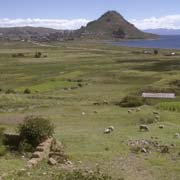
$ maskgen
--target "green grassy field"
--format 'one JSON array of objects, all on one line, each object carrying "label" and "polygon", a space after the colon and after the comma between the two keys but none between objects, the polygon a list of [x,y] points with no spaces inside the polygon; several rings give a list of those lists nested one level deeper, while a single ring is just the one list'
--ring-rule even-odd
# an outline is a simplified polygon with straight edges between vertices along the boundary
[{"label": "green grassy field", "polygon": [[[52,120],[55,125],[55,137],[64,144],[66,152],[76,167],[94,169],[97,165],[103,171],[111,175],[116,179],[121,177],[127,180],[180,180],[180,172],[180,140],[173,137],[175,133],[180,132],[180,120],[178,111],[169,111],[163,104],[158,106],[157,103],[174,104],[178,102],[179,96],[174,100],[151,100],[149,104],[142,106],[139,112],[128,113],[128,108],[123,108],[115,105],[115,102],[120,102],[122,98],[128,95],[135,95],[140,96],[144,89],[154,89],[158,91],[169,91],[174,90],[178,94],[180,90],[173,82],[180,79],[180,65],[179,56],[170,57],[164,56],[169,50],[161,50],[159,55],[134,54],[134,51],[142,51],[142,49],[119,47],[103,44],[96,42],[85,42],[76,41],[56,44],[49,44],[49,46],[39,46],[26,43],[1,43],[0,48],[0,125],[6,127],[6,131],[15,131],[18,123],[22,122],[23,118],[28,115],[41,115],[46,116]],[[151,139],[151,137],[157,137],[160,143],[170,145],[174,143],[175,147],[171,149],[169,154],[163,154],[159,152],[145,153],[132,153],[128,145],[128,140]],[[9,153],[5,156],[0,157],[0,174],[8,173],[7,179],[11,179],[11,175],[25,166],[26,160],[19,155]],[[30,171],[31,175],[27,177],[26,174],[15,176],[15,179],[43,179],[49,179],[48,173],[59,171],[58,168],[47,166],[45,162],[38,167]],[[138,128],[140,124],[140,119],[154,115],[153,111],[160,111],[160,121],[149,125],[150,132],[140,132]],[[103,134],[104,128],[111,125],[115,127],[115,131],[107,135]],[[33,56],[37,50],[48,56],[45,58],[34,58]],[[25,53],[26,57],[11,57],[15,53]],[[31,89],[31,94],[25,94],[23,93],[26,88]],[[7,93],[7,89],[15,91],[15,93]],[[159,129],[160,124],[164,124],[164,129]],[[94,105],[97,101],[101,105]],[[109,103],[103,104],[104,100]]]}]

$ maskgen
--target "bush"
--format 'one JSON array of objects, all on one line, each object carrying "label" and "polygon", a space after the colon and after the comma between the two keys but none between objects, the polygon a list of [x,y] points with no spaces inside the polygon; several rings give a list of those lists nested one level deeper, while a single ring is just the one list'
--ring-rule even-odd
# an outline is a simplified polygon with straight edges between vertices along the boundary
[{"label": "bush", "polygon": [[3,145],[3,134],[5,129],[2,127],[0,127],[0,156],[1,156],[5,155],[6,151],[6,149]]},{"label": "bush", "polygon": [[18,53],[16,54],[12,54],[12,57],[25,57],[25,54],[23,53]]},{"label": "bush", "polygon": [[106,175],[103,174],[98,171],[93,172],[89,173],[85,172],[81,170],[76,170],[72,172],[67,172],[55,175],[56,176],[52,178],[55,180],[112,180],[112,178],[110,176]]},{"label": "bush", "polygon": [[27,151],[31,152],[34,151],[34,147],[30,144],[25,141],[27,140],[23,140],[19,143],[18,150],[21,152],[29,152]]},{"label": "bush", "polygon": [[12,94],[17,93],[12,89],[8,89],[4,92],[7,94]]},{"label": "bush", "polygon": [[0,156],[4,156],[6,153],[7,152],[5,147],[2,145],[0,145]]},{"label": "bush", "polygon": [[24,94],[31,94],[31,90],[27,88],[24,90]]},{"label": "bush", "polygon": [[153,50],[155,55],[158,55],[159,51],[156,49]]},{"label": "bush", "polygon": [[118,105],[122,106],[123,107],[136,107],[141,106],[146,103],[144,98],[140,97],[132,96],[128,96],[124,97],[120,103]]},{"label": "bush", "polygon": [[34,56],[36,58],[40,58],[42,55],[42,53],[40,52],[36,52]]},{"label": "bush", "polygon": [[23,123],[19,125],[18,130],[20,135],[21,141],[21,145],[25,144],[26,148],[28,145],[26,144],[32,145],[30,146],[35,147],[40,143],[49,137],[53,135],[54,131],[54,127],[53,125],[49,120],[42,117],[37,116],[28,116],[30,117],[26,117]]},{"label": "bush", "polygon": [[3,136],[5,128],[4,127],[0,127],[0,145],[1,145],[4,137]]}]

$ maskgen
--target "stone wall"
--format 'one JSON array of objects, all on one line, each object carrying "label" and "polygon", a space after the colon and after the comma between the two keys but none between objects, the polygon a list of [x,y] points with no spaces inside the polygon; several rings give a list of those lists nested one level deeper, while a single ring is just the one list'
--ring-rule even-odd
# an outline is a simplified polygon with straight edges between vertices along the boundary
[{"label": "stone wall", "polygon": [[54,140],[53,138],[50,138],[46,140],[37,146],[35,151],[32,155],[32,157],[27,163],[27,167],[31,167],[35,166],[41,161],[44,159],[46,159],[50,156],[49,155],[51,148],[52,144]]}]

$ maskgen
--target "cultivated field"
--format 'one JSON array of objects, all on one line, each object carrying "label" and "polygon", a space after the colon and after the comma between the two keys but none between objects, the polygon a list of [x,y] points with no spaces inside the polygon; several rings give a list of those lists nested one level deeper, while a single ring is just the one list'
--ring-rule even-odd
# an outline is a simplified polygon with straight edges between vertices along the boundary
[{"label": "cultivated field", "polygon": [[[118,47],[91,41],[87,42],[74,41],[47,45],[27,43],[0,43],[0,124],[9,132],[14,132],[18,124],[23,121],[23,118],[28,115],[42,115],[50,118],[55,125],[55,137],[65,145],[65,150],[75,167],[90,169],[95,169],[96,166],[116,179],[135,180],[180,180],[180,139],[174,137],[174,133],[180,133],[180,113],[179,96],[174,100],[150,100],[137,111],[133,110],[128,114],[128,108],[121,107],[117,105],[127,95],[140,96],[142,91],[175,92],[178,96],[180,93],[180,56],[164,56],[171,50],[161,50],[158,55],[150,55],[142,53],[142,49]],[[17,153],[9,153],[4,156],[0,157],[0,174],[5,174],[7,179],[43,179],[49,180],[52,173],[60,172],[58,167],[52,167],[43,162],[35,169],[30,170],[28,175],[25,173],[16,173],[25,166],[27,160]],[[139,152],[134,152],[128,145],[129,140],[134,141],[144,139],[148,141],[156,139],[162,145],[166,145],[170,148],[169,153],[164,153],[154,150],[145,153]],[[148,124],[149,132],[139,132],[139,125],[148,118],[153,118],[153,111],[158,111],[160,117],[157,122],[152,122]],[[115,131],[109,134],[104,134],[104,129],[110,126],[115,126]],[[40,58],[34,58],[35,52],[41,52],[43,56]],[[13,57],[13,54],[23,53],[24,56]],[[28,88],[32,92],[25,95],[24,90]],[[158,125],[164,125],[162,130]]]}]

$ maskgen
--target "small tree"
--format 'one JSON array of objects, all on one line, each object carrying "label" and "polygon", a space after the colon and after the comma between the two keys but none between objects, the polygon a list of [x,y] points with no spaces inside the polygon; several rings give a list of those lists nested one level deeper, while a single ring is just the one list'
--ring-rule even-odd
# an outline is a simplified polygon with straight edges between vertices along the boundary
[{"label": "small tree", "polygon": [[157,53],[159,53],[157,49],[154,49],[154,54],[157,55],[159,54]]},{"label": "small tree", "polygon": [[36,58],[40,58],[42,55],[42,53],[40,52],[36,52],[34,57]]},{"label": "small tree", "polygon": [[6,151],[6,149],[4,145],[3,146],[4,134],[3,136],[5,128],[1,127],[0,128],[0,156],[1,156],[5,155]]},{"label": "small tree", "polygon": [[28,116],[30,117],[26,117],[23,123],[19,125],[18,129],[19,131],[20,136],[22,144],[25,142],[25,143],[30,145],[33,147],[35,147],[40,143],[49,137],[53,135],[54,131],[54,127],[52,123],[51,123],[49,119],[46,119],[42,117],[37,116]]},{"label": "small tree", "polygon": [[27,88],[24,90],[24,94],[31,94],[31,90]]},{"label": "small tree", "polygon": [[120,103],[117,104],[121,106],[124,107],[136,107],[144,105],[146,103],[144,98],[135,96],[127,96],[123,98]]}]

